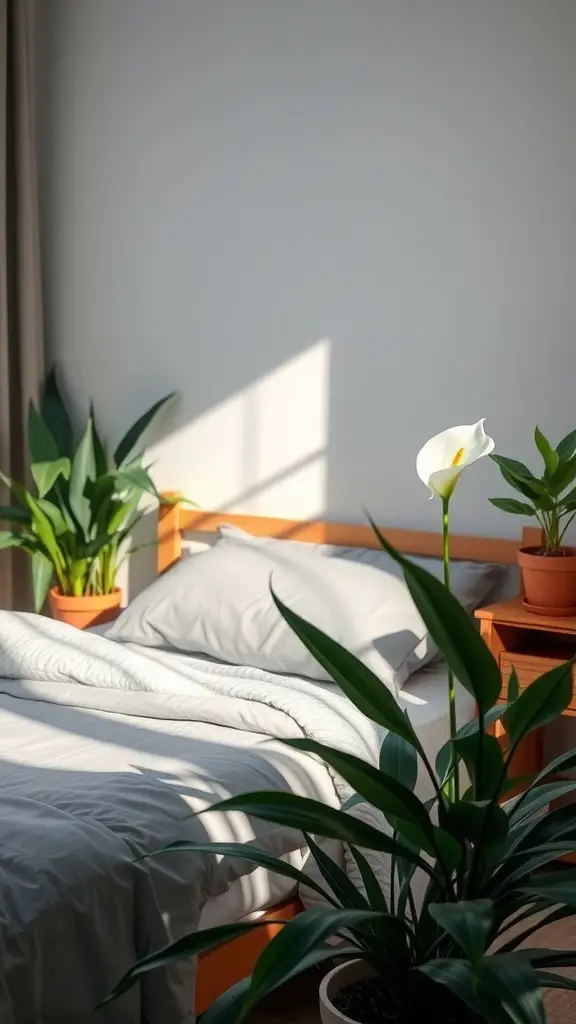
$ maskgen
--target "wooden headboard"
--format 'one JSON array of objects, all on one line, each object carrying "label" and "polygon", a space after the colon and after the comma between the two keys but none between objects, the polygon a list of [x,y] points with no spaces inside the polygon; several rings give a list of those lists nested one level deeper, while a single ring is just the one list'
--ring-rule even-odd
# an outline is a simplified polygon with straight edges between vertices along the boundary
[{"label": "wooden headboard", "polygon": [[[262,516],[191,509],[173,501],[178,495],[172,492],[165,495],[171,502],[161,502],[159,511],[157,561],[158,572],[163,573],[181,558],[184,534],[214,534],[221,525],[233,525],[257,536],[354,547],[379,548],[379,542],[369,524],[352,524],[315,520],[294,520]],[[514,564],[519,546],[540,545],[542,536],[539,528],[525,527],[520,540],[454,535],[450,537],[450,552],[453,559],[464,559],[472,561]],[[442,553],[442,538],[441,533],[382,527],[384,535],[399,550],[410,555],[441,558]]]}]

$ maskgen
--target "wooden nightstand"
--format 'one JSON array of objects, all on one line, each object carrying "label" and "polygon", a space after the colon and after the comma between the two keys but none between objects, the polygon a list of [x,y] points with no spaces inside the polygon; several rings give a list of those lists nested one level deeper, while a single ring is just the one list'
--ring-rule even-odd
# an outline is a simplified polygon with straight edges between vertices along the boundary
[{"label": "wooden nightstand", "polygon": [[[516,671],[521,689],[525,688],[546,671],[563,663],[576,655],[576,617],[564,618],[549,617],[532,614],[522,604],[521,597],[477,609],[475,616],[480,620],[481,634],[500,666],[503,679],[503,688],[500,698],[502,702],[506,701],[507,686],[512,666]],[[512,774],[517,777],[539,771],[542,766],[542,737],[537,731],[526,739],[514,759]],[[569,716],[576,716],[576,693],[570,705],[563,714]],[[505,743],[505,732],[499,721],[494,730],[494,734]],[[573,668],[573,681],[576,681],[576,670]]]}]

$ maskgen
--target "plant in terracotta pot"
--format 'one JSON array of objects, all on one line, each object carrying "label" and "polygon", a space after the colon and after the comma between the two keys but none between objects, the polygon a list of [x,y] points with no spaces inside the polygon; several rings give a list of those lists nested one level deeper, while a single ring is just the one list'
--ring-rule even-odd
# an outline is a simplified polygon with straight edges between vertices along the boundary
[{"label": "plant in terracotta pot", "polygon": [[118,614],[122,595],[115,582],[125,543],[144,513],[139,506],[144,493],[159,497],[139,447],[143,434],[172,396],[167,396],[156,403],[128,430],[110,458],[96,425],[92,406],[80,438],[76,438],[67,406],[62,398],[54,369],[46,379],[40,409],[30,402],[28,421],[28,443],[32,489],[0,473],[0,478],[12,494],[16,504],[0,508],[0,520],[10,524],[10,529],[0,532],[0,547],[18,547],[30,555],[35,611],[41,611],[48,595],[52,617],[83,627],[110,621]]},{"label": "plant in terracotta pot", "polygon": [[[575,750],[548,761],[520,795],[505,799],[517,781],[510,778],[512,758],[524,738],[559,715],[572,701],[572,665],[557,666],[520,693],[514,673],[503,703],[501,670],[460,604],[441,581],[395,551],[374,527],[384,548],[399,563],[412,596],[430,634],[455,677],[475,698],[479,715],[447,740],[432,764],[406,711],[383,682],[352,654],[275,598],[280,614],[343,692],[384,733],[378,765],[309,738],[283,739],[286,745],[319,757],[350,786],[357,796],[341,809],[289,792],[254,792],[220,801],[203,813],[236,811],[299,831],[320,871],[316,880],[284,861],[247,843],[182,840],[158,854],[169,857],[171,851],[240,858],[313,888],[323,896],[324,904],[294,917],[265,948],[252,974],[228,990],[204,1013],[201,1024],[234,1024],[247,1018],[260,1000],[306,969],[339,956],[345,960],[324,978],[320,994],[323,1024],[473,1024],[544,1024],[543,987],[576,989],[576,982],[554,970],[576,964],[576,951],[531,947],[530,937],[546,924],[576,914],[576,871],[545,870],[561,855],[576,850],[576,805],[570,804],[542,813],[557,797],[576,791],[576,781],[555,781],[555,775],[576,765]],[[196,931],[143,958],[123,977],[111,998],[117,998],[150,971],[208,950],[262,925],[252,920]],[[358,883],[319,845],[318,836],[342,841],[357,869]],[[509,737],[506,751],[489,730],[500,717]],[[467,774],[469,781],[461,796],[450,782],[454,774]],[[429,779],[429,801],[417,795],[418,774]],[[327,943],[333,936],[341,938],[338,950]]]},{"label": "plant in terracotta pot", "polygon": [[522,574],[525,604],[535,613],[562,616],[576,614],[576,551],[563,543],[565,532],[576,515],[576,487],[572,486],[576,478],[576,431],[571,431],[554,449],[537,426],[534,440],[543,461],[543,473],[538,478],[529,468],[519,461],[494,454],[490,456],[498,465],[505,481],[527,500],[511,498],[491,498],[491,503],[500,509],[511,514],[535,518],[541,527],[543,538],[542,546],[519,549],[518,559]]}]

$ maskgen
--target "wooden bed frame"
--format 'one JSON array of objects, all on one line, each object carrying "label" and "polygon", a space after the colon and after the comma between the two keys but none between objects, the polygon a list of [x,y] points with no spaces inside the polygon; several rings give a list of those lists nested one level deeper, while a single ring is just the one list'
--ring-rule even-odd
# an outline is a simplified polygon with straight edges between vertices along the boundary
[{"label": "wooden bed frame", "polygon": [[[162,496],[171,500],[160,503],[158,527],[157,568],[160,574],[169,569],[182,555],[184,534],[199,535],[214,534],[221,525],[233,525],[257,536],[354,547],[379,548],[379,542],[370,525],[337,523],[325,521],[305,521],[191,509],[175,502],[179,495],[174,491]],[[303,909],[298,898],[283,902],[267,910],[262,918],[270,923],[199,957],[196,986],[195,1011],[200,1014],[221,994],[233,984],[250,974],[261,952],[282,926],[281,922],[288,921]],[[458,535],[450,537],[451,559],[515,564],[519,546],[536,546],[541,543],[541,529],[528,527],[523,529],[521,541]],[[391,528],[381,528],[387,539],[399,550],[409,555],[435,557],[442,557],[442,537],[440,533]]]}]

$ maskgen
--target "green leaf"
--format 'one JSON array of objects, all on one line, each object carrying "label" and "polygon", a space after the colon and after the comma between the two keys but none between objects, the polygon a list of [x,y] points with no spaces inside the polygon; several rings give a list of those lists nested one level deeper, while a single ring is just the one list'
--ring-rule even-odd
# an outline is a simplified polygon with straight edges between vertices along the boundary
[{"label": "green leaf", "polygon": [[554,800],[570,794],[576,790],[576,780],[563,780],[533,787],[503,805],[511,820],[514,825],[525,819],[530,818]]},{"label": "green leaf", "polygon": [[576,456],[568,461],[562,461],[555,472],[550,479],[548,485],[549,492],[552,496],[557,497],[576,479]]},{"label": "green leaf", "polygon": [[68,458],[62,457],[50,462],[37,462],[31,464],[31,473],[37,488],[39,497],[42,498],[50,492],[56,482],[61,476],[68,480],[71,472],[71,464]]},{"label": "green leaf", "polygon": [[53,527],[57,538],[67,533],[70,533],[70,525],[64,516],[60,508],[45,498],[39,498],[37,501],[38,505],[49,519]]},{"label": "green leaf", "polygon": [[0,550],[16,547],[20,547],[22,544],[22,540],[20,534],[9,531],[0,531]]},{"label": "green leaf", "polygon": [[175,396],[176,392],[172,392],[157,402],[142,416],[137,421],[127,432],[118,445],[114,454],[114,462],[117,467],[121,467],[132,453],[138,442],[146,429],[150,426],[157,415],[164,406]]},{"label": "green leaf", "polygon": [[108,460],[105,446],[98,431],[95,420],[95,413],[92,401],[90,404],[90,418],[92,422],[93,440],[95,465],[96,469],[96,479],[106,475],[108,471]]},{"label": "green leaf", "polygon": [[536,426],[534,435],[535,443],[541,455],[545,465],[546,471],[550,476],[556,471],[560,462],[560,457],[556,450],[554,450],[547,439],[538,426]]},{"label": "green leaf", "polygon": [[134,466],[119,470],[116,477],[118,490],[128,489],[129,490],[136,489],[140,492],[145,492],[150,494],[158,500],[160,500],[160,495],[147,470],[141,466]]},{"label": "green leaf", "polygon": [[467,612],[441,582],[425,570],[404,557],[385,539],[372,519],[368,517],[372,526],[384,549],[402,568],[407,585],[415,604],[431,635],[455,677],[475,698],[482,714],[494,705],[501,691],[501,678],[498,666],[493,656],[475,628]]},{"label": "green leaf", "polygon": [[203,814],[213,810],[224,811],[238,810],[271,823],[285,825],[300,831],[335,839],[364,848],[401,856],[420,867],[429,875],[433,873],[432,867],[406,846],[377,829],[336,809],[312,799],[298,796],[290,792],[255,792],[229,798],[199,812]]},{"label": "green leaf", "polygon": [[308,833],[304,833],[307,844],[320,873],[324,880],[329,886],[341,907],[351,909],[360,909],[364,910],[371,909],[366,899],[354,885],[344,870],[316,844]]},{"label": "green leaf", "polygon": [[362,853],[355,846],[349,845],[350,852],[357,865],[362,881],[368,901],[373,909],[382,911],[387,914],[389,913],[388,904],[385,895],[377,878],[369,863]]},{"label": "green leaf", "polygon": [[15,506],[0,506],[0,522],[11,522],[25,525],[29,525],[30,521],[30,513],[28,509]]},{"label": "green leaf", "polygon": [[33,532],[38,538],[47,556],[52,563],[53,568],[57,573],[63,569],[65,561],[57,539],[52,523],[41,507],[38,500],[27,494],[26,500],[32,514],[32,518],[31,527]]},{"label": "green leaf", "polygon": [[522,887],[522,891],[526,896],[535,897],[533,896],[543,897],[553,903],[576,908],[576,870],[567,868],[545,875],[541,875]]},{"label": "green leaf", "polygon": [[71,458],[73,454],[73,432],[69,414],[60,392],[57,381],[55,367],[48,374],[44,387],[40,410],[40,414],[55,442],[57,447],[57,454]]},{"label": "green leaf", "polygon": [[576,979],[565,975],[560,975],[542,970],[536,970],[535,974],[539,983],[542,988],[559,989],[571,991],[576,990]]},{"label": "green leaf", "polygon": [[94,480],[96,476],[96,469],[92,421],[89,416],[85,432],[73,457],[69,488],[69,499],[71,508],[87,540],[91,521],[91,511],[90,500],[85,494],[87,483]]},{"label": "green leaf", "polygon": [[525,480],[520,480],[513,476],[500,464],[500,471],[503,478],[506,483],[531,501],[536,502],[541,499],[545,491],[543,487],[539,489]]},{"label": "green leaf", "polygon": [[533,970],[528,962],[516,954],[486,956],[479,967],[475,969],[466,960],[434,960],[417,968],[435,982],[446,986],[474,1012],[480,1014],[490,1024],[545,1024],[545,1019],[541,991]]},{"label": "green leaf", "polygon": [[518,699],[520,691],[517,673],[514,667],[513,667],[509,676],[507,692],[507,702],[510,706]]},{"label": "green leaf", "polygon": [[514,499],[504,498],[489,498],[490,503],[502,511],[512,514],[532,517],[536,515],[535,509],[526,503],[518,501]]},{"label": "green leaf", "polygon": [[530,492],[526,496],[536,496],[546,494],[546,487],[529,469],[529,468],[519,461],[495,454],[491,454],[490,457],[499,467],[504,477],[507,481],[513,480],[518,487],[524,493],[526,493],[525,488]]},{"label": "green leaf", "polygon": [[555,448],[558,454],[563,461],[570,461],[576,454],[576,430],[573,430],[566,435]]},{"label": "green leaf", "polygon": [[377,676],[373,673],[357,658],[314,626],[303,619],[283,604],[271,588],[272,598],[281,615],[322,667],[326,670],[356,707],[371,720],[402,737],[410,744],[419,749],[420,745],[407,714],[400,708],[394,697]]},{"label": "green leaf", "polygon": [[254,847],[248,843],[219,842],[182,840],[174,842],[146,856],[150,857],[172,852],[211,853],[216,856],[237,858],[257,865],[307,887],[316,892],[325,899],[330,900],[329,894],[309,876],[286,861],[267,852]]},{"label": "green leaf", "polygon": [[160,950],[145,956],[124,974],[110,995],[100,1005],[105,1005],[130,989],[137,983],[142,975],[159,967],[170,965],[183,959],[188,959],[199,953],[207,951],[250,932],[270,922],[268,921],[256,921],[248,923],[238,922],[193,932],[184,936]]},{"label": "green leaf", "polygon": [[[491,806],[491,801],[478,801],[462,800],[447,806],[445,813],[444,828],[458,840],[476,845],[481,843],[483,852],[493,860],[495,849],[500,850],[508,834],[509,823],[507,815],[499,805]],[[490,807],[490,822],[489,833],[486,829],[486,817]]]},{"label": "green leaf", "polygon": [[43,608],[53,577],[53,566],[49,559],[44,555],[42,551],[38,550],[34,552],[32,559],[32,576],[34,608],[35,612],[39,613]]},{"label": "green leaf", "polygon": [[327,938],[337,932],[382,918],[377,912],[356,910],[335,910],[331,908],[315,908],[300,914],[288,922],[264,949],[253,971],[251,983],[246,996],[243,1011],[243,1015],[270,992],[286,981],[288,975],[301,963],[302,959]]},{"label": "green leaf", "polygon": [[463,900],[455,903],[433,903],[429,905],[428,909],[431,916],[460,946],[472,964],[476,965],[482,957],[488,945],[493,924],[493,902],[487,898],[467,901]]},{"label": "green leaf", "polygon": [[380,749],[379,766],[382,772],[402,783],[408,789],[413,792],[415,788],[418,774],[418,759],[416,751],[402,736],[389,732],[384,739]]},{"label": "green leaf", "polygon": [[[444,782],[446,778],[451,759],[451,740],[447,740],[440,749],[437,755],[435,764],[438,777]],[[494,722],[501,718],[506,710],[507,704],[499,702],[486,712],[484,718],[484,728],[486,728]],[[456,738],[464,738],[478,732],[479,730],[480,718],[474,718],[461,727],[456,734]]]},{"label": "green leaf", "polygon": [[[455,746],[458,754],[463,760],[474,789],[475,800],[489,799],[499,795],[499,785],[505,777],[502,749],[497,739],[493,736],[476,732],[469,736],[455,739]],[[482,755],[479,759],[479,748],[481,744]]]},{"label": "green leaf", "polygon": [[58,459],[60,453],[57,444],[48,427],[36,409],[31,399],[28,406],[28,443],[30,462],[35,463],[49,462]]},{"label": "green leaf", "polygon": [[512,747],[515,747],[524,736],[556,719],[568,707],[572,699],[572,663],[568,662],[549,671],[537,679],[519,695],[513,704],[509,705],[502,719]]}]

